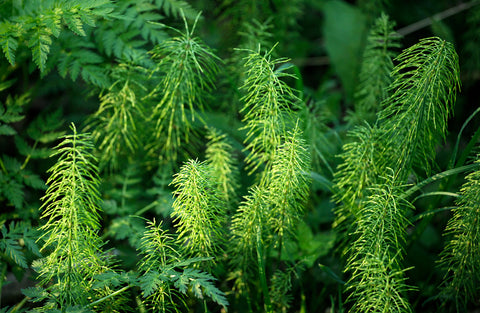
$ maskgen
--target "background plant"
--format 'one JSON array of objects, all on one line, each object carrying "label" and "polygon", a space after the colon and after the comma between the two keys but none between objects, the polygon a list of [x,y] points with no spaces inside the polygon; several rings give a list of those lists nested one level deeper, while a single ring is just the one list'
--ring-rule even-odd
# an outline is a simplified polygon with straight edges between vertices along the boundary
[{"label": "background plant", "polygon": [[3,1],[0,5],[0,43],[4,57],[0,57],[0,205],[1,311],[197,312],[368,312],[474,312],[478,307],[478,262],[477,173],[478,111],[476,107],[478,76],[478,1],[452,3],[448,1],[315,1],[107,0],[73,1],[40,0],[36,1]]}]

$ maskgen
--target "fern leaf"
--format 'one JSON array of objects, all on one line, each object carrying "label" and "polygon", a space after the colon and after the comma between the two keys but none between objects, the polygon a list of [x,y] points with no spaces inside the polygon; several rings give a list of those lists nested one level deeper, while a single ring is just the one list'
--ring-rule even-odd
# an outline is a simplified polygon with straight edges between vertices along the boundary
[{"label": "fern leaf", "polygon": [[227,309],[228,303],[224,293],[221,291],[212,283],[215,279],[211,274],[197,270],[198,269],[186,268],[182,273],[175,282],[175,287],[185,294],[190,287],[196,297],[200,299],[204,299],[204,295],[210,298],[215,302]]},{"label": "fern leaf", "polygon": [[62,16],[68,28],[77,35],[82,36],[86,36],[86,34],[83,28],[83,24],[81,19],[79,15],[74,11],[73,12],[69,11],[71,12],[66,12]]},{"label": "fern leaf", "polygon": [[46,71],[46,63],[48,55],[52,41],[48,30],[38,27],[34,32],[30,40],[29,41],[28,45],[32,50],[33,60],[42,73]]},{"label": "fern leaf", "polygon": [[2,194],[14,207],[19,209],[23,208],[24,202],[24,196],[25,196],[23,188],[24,186],[14,178],[6,176],[2,172],[0,175],[0,179],[2,186],[0,190]]},{"label": "fern leaf", "polygon": [[172,16],[176,18],[183,14],[187,19],[191,20],[195,19],[198,14],[198,12],[192,8],[190,4],[183,0],[155,0],[156,5],[160,8],[165,12],[167,16]]},{"label": "fern leaf", "polygon": [[4,53],[5,56],[9,62],[12,66],[15,65],[15,53],[18,47],[18,41],[14,38],[11,36],[4,36],[6,37],[1,36],[0,39],[0,44]]},{"label": "fern leaf", "polygon": [[11,222],[8,229],[3,223],[1,230],[2,236],[3,237],[0,241],[0,250],[12,259],[15,263],[24,268],[28,267],[25,256],[19,243],[19,240],[22,236],[23,230],[18,226],[22,224],[16,224],[13,222]]}]

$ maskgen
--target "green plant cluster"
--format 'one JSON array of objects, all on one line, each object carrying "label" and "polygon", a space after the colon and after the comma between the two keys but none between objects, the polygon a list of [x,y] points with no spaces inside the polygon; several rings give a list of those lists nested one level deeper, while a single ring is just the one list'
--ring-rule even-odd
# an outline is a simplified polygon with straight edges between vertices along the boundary
[{"label": "green plant cluster", "polygon": [[185,0],[8,0],[0,2],[0,229],[0,312],[447,312],[473,312],[480,307],[480,163],[477,145],[480,137],[475,94],[479,80],[480,1],[452,5],[449,1],[412,1],[272,0],[267,1]]}]

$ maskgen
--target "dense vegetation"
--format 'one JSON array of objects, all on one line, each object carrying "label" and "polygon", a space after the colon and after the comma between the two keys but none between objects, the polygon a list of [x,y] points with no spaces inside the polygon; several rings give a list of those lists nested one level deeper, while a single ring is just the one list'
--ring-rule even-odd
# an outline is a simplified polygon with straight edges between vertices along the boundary
[{"label": "dense vegetation", "polygon": [[0,2],[0,200],[0,258],[1,312],[472,312],[480,307],[480,171],[477,145],[480,135],[477,101],[480,65],[480,1],[292,0],[134,0],[8,0]]}]

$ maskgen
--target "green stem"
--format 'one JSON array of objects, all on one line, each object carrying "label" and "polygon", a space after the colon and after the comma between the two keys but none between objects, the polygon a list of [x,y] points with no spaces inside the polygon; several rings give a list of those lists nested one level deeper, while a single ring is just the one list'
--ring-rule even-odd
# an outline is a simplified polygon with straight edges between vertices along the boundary
[{"label": "green stem", "polygon": [[[21,167],[21,170],[24,170],[28,163],[31,157],[31,153],[29,153],[26,158],[24,162]],[[35,149],[37,145],[38,141],[35,141],[35,142],[31,150],[31,151],[35,150]]]},{"label": "green stem", "polygon": [[456,164],[457,166],[462,165],[464,164],[467,158],[477,142],[480,137],[480,128],[478,128],[471,139],[466,147],[463,151],[457,163]]},{"label": "green stem", "polygon": [[273,312],[271,308],[271,302],[268,288],[266,278],[265,266],[263,252],[263,247],[261,238],[261,234],[260,227],[257,231],[257,257],[259,272],[260,280],[262,291],[264,295],[264,299],[265,311],[268,312]]},{"label": "green stem", "polygon": [[409,189],[403,194],[401,198],[407,198],[414,194],[414,193],[427,185],[431,183],[449,176],[454,175],[471,170],[472,170],[479,167],[479,165],[477,164],[469,164],[471,165],[467,165],[455,168],[438,173],[432,176],[417,184]]},{"label": "green stem", "polygon": [[6,175],[8,175],[8,173],[7,169],[6,169],[4,164],[2,158],[0,158],[0,166],[3,171],[5,174]]},{"label": "green stem", "polygon": [[128,285],[130,286],[126,286],[121,289],[114,292],[106,296],[91,303],[86,306],[87,308],[92,307],[98,304],[115,296],[129,289],[132,286]]},{"label": "green stem", "polygon": [[140,216],[144,213],[149,210],[153,207],[159,204],[159,202],[157,201],[153,201],[153,202],[149,204],[135,213],[134,215],[136,216]]},{"label": "green stem", "polygon": [[4,277],[7,269],[7,265],[5,262],[2,266],[2,269],[0,279],[0,308],[1,306],[1,301],[2,297],[1,293],[3,288],[1,287],[3,287]]},{"label": "green stem", "polygon": [[27,302],[29,298],[28,297],[24,297],[26,298],[23,298],[21,302],[20,302],[14,307],[13,308],[10,312],[10,313],[14,313],[16,312],[23,307],[23,305]]}]

